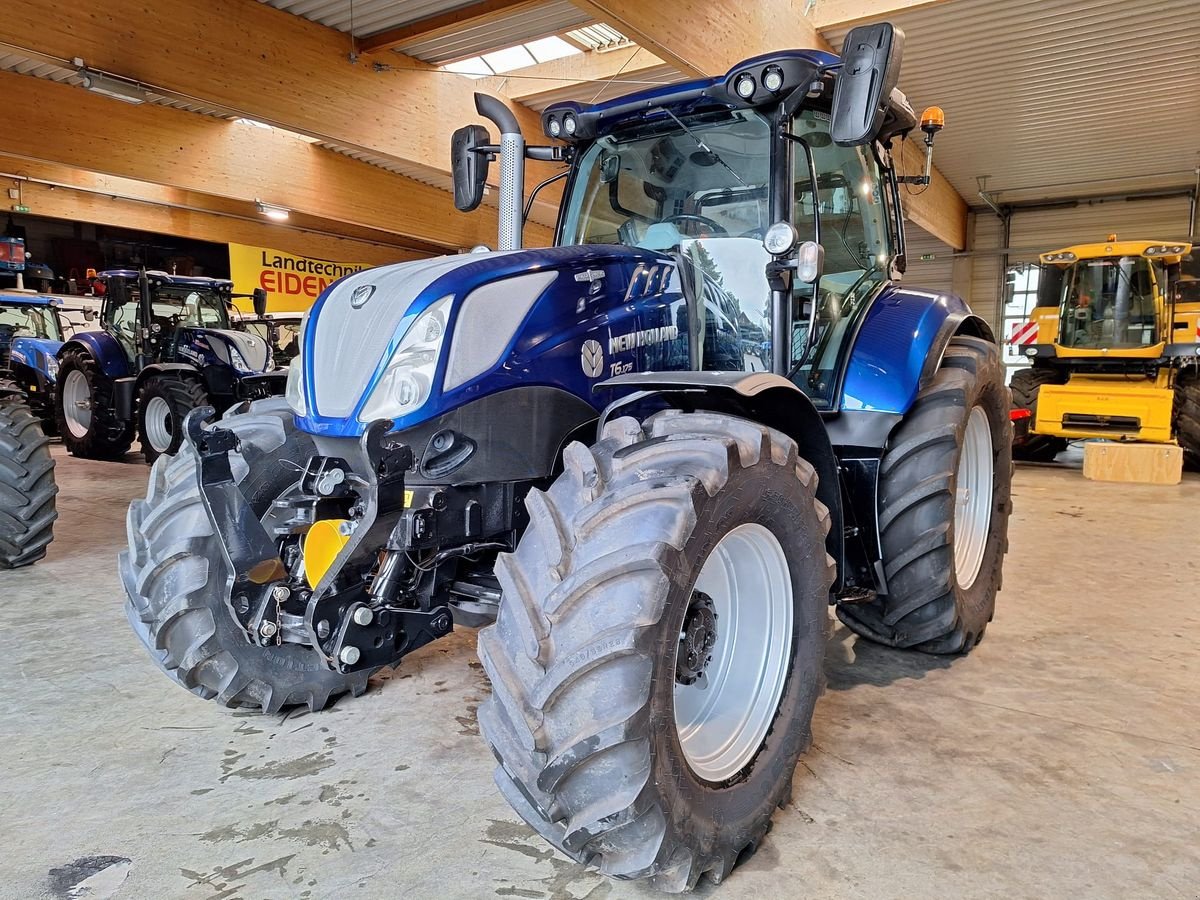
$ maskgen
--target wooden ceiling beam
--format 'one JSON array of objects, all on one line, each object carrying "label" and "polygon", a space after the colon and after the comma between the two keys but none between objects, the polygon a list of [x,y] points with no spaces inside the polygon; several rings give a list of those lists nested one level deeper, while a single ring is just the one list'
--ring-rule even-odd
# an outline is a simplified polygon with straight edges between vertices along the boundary
[{"label": "wooden ceiling beam", "polygon": [[[488,206],[471,215],[457,212],[450,194],[279,132],[150,104],[130,106],[67,85],[0,71],[0,96],[22,98],[22,126],[0,131],[0,153],[251,203],[258,199],[327,221],[374,230],[448,249],[495,241],[496,211]],[[550,241],[550,229],[532,224],[525,233],[531,246]],[[103,123],[103,134],[98,134],[95,123]]]},{"label": "wooden ceiling beam", "polygon": [[544,0],[480,0],[459,8],[431,16],[394,28],[360,38],[358,42],[358,49],[365,53],[377,53],[419,40],[431,40],[470,28],[489,25],[501,17],[524,9],[532,9],[544,4]]},{"label": "wooden ceiling beam", "polygon": [[[72,202],[89,211],[110,210],[108,218],[80,218],[98,224],[123,226],[121,217],[133,209],[152,208],[158,211],[145,214],[173,225],[163,233],[206,241],[251,243],[306,255],[320,255],[312,251],[320,247],[326,258],[374,260],[402,260],[423,258],[443,252],[441,248],[406,240],[393,234],[332,222],[294,211],[286,222],[267,221],[256,211],[254,204],[186,190],[72,168],[68,166],[0,155],[0,188],[19,187],[23,203],[31,209],[29,214],[68,219]],[[369,249],[379,251],[369,256],[351,256]],[[244,240],[252,234],[256,241]]]},{"label": "wooden ceiling beam", "polygon": [[[0,42],[66,61],[81,56],[89,66],[138,81],[149,87],[328,142],[377,155],[403,165],[406,173],[448,186],[450,136],[457,127],[480,120],[474,108],[474,81],[402,55],[392,53],[381,67],[366,59],[351,60],[351,39],[343,33],[255,0],[155,0],[106,0],[101,4],[75,0],[24,0],[20,16],[0,16]],[[527,136],[537,140],[541,122],[534,112],[518,106],[514,111]],[[527,183],[532,186],[556,170],[546,163],[528,162]],[[551,201],[536,205],[533,220],[551,224],[557,208]]]}]

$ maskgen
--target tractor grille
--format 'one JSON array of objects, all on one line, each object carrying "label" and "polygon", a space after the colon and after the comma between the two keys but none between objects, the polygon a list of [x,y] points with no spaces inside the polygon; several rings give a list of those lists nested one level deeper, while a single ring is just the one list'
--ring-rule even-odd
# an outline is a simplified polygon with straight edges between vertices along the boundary
[{"label": "tractor grille", "polygon": [[0,325],[0,372],[8,371],[11,367],[11,351],[14,335],[14,328],[10,325]]},{"label": "tractor grille", "polygon": [[1062,426],[1066,429],[1074,428],[1079,430],[1112,432],[1119,433],[1138,432],[1141,428],[1141,421],[1139,417],[1127,416],[1106,416],[1100,415],[1065,413],[1062,418]]}]

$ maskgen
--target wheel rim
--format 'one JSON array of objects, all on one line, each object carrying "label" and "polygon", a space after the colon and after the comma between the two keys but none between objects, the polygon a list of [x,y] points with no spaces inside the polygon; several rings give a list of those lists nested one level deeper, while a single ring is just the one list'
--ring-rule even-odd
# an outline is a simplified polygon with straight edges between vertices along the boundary
[{"label": "wheel rim", "polygon": [[170,406],[164,398],[156,396],[151,398],[147,401],[144,415],[144,426],[146,438],[155,451],[161,453],[165,452],[170,448],[174,433],[172,417]]},{"label": "wheel rim", "polygon": [[957,468],[954,525],[954,550],[956,575],[959,586],[964,589],[970,588],[977,578],[981,568],[989,532],[992,509],[993,469],[993,451],[990,422],[983,408],[976,405],[969,415]]},{"label": "wheel rim", "polygon": [[[714,548],[701,570],[685,624],[696,621],[696,610],[710,604],[717,632],[710,648],[711,658],[693,684],[676,683],[674,694],[675,724],[688,767],[704,780],[718,782],[734,776],[751,761],[761,745],[775,717],[791,665],[793,614],[792,582],[786,556],[777,538],[766,527],[752,522],[733,529]],[[686,629],[676,656],[677,674],[690,646]]]},{"label": "wheel rim", "polygon": [[68,430],[74,438],[85,438],[90,430],[92,418],[91,390],[85,375],[81,370],[73,369],[67,375],[59,389],[62,394],[62,404],[65,422]]}]

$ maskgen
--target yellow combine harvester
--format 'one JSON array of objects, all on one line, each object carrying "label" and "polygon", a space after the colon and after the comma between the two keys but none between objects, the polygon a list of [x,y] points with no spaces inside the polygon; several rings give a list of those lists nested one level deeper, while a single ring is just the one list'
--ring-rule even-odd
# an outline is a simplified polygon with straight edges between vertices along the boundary
[{"label": "yellow combine harvester", "polygon": [[1049,461],[1072,440],[1094,438],[1181,444],[1194,462],[1200,462],[1200,283],[1184,266],[1192,264],[1190,243],[1166,241],[1119,241],[1111,234],[1106,242],[1080,245],[1043,254],[1038,303],[1028,323],[1015,331],[1012,338],[1032,364],[1014,373],[1010,382],[1014,410],[1028,410],[1029,436],[1013,449],[1015,458]]}]

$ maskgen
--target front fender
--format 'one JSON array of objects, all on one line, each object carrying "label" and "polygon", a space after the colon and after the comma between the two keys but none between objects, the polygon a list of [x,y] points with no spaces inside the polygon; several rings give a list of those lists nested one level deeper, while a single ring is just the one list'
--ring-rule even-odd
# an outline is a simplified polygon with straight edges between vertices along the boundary
[{"label": "front fender", "polygon": [[60,360],[65,352],[72,349],[82,349],[89,353],[106,376],[113,379],[129,376],[131,367],[129,361],[119,342],[111,335],[106,332],[85,332],[75,335],[59,349],[57,356]]},{"label": "front fender", "polygon": [[966,333],[996,342],[990,327],[970,310],[965,301],[953,294],[889,285],[879,296],[868,311],[852,345],[841,394],[841,409],[873,411],[903,415],[910,409],[918,393],[935,375],[947,346],[954,335]]},{"label": "front fender", "polygon": [[844,539],[842,494],[838,460],[831,444],[822,418],[808,397],[786,378],[768,373],[685,371],[633,373],[609,379],[597,385],[597,390],[632,391],[605,407],[598,425],[598,434],[609,419],[645,401],[690,412],[700,409],[740,416],[781,431],[797,442],[799,454],[815,467],[818,477],[817,498],[829,509],[832,525],[826,540],[826,550],[839,565],[835,590],[840,590],[843,583]]}]

